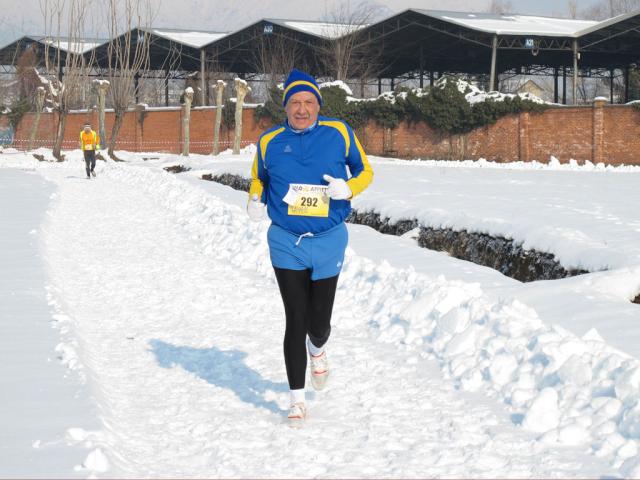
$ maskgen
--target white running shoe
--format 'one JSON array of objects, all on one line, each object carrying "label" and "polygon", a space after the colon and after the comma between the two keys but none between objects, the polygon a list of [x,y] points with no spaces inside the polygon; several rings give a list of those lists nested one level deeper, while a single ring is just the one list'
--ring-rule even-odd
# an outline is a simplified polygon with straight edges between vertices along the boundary
[{"label": "white running shoe", "polygon": [[329,375],[329,369],[326,351],[323,351],[320,355],[316,356],[309,354],[310,360],[310,368],[311,382],[314,389],[319,391],[325,388],[327,379]]},{"label": "white running shoe", "polygon": [[304,403],[296,403],[291,405],[288,415],[289,426],[293,428],[300,428],[304,425],[306,418],[307,411]]}]

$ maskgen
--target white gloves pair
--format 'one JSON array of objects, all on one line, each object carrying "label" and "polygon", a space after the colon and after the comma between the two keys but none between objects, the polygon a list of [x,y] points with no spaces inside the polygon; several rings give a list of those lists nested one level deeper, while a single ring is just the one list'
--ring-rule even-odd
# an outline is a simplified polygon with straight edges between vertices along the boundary
[{"label": "white gloves pair", "polygon": [[[334,178],[326,174],[322,178],[329,183],[327,190],[327,195],[334,200],[346,200],[352,197],[352,192],[346,181],[340,178]],[[247,206],[247,212],[250,219],[255,222],[258,222],[262,220],[266,217],[266,205],[260,201],[258,194],[253,194],[250,199]]]}]

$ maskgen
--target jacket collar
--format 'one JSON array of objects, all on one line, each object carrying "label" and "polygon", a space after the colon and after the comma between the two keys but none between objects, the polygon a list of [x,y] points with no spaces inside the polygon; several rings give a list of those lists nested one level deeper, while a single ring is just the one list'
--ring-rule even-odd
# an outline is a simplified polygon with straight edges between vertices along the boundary
[{"label": "jacket collar", "polygon": [[289,126],[288,118],[285,122],[286,127],[294,133],[299,134],[304,134],[309,132],[313,130],[318,125],[318,121],[316,119],[316,122],[309,127],[305,129],[301,130],[294,129],[290,124]]}]

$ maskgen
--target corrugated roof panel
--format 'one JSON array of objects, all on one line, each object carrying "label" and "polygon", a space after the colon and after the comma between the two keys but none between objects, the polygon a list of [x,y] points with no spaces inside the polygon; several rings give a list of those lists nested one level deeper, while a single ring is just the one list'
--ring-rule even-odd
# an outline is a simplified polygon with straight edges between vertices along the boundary
[{"label": "corrugated roof panel", "polygon": [[292,20],[281,20],[267,19],[266,21],[279,24],[279,25],[323,38],[330,39],[338,38],[352,32],[365,27],[369,25],[340,24],[336,23]]},{"label": "corrugated roof panel", "polygon": [[511,14],[496,14],[461,12],[439,11],[431,10],[411,9],[416,12],[475,30],[503,35],[531,35],[572,37],[577,35],[582,30],[596,26],[600,22],[587,20],[564,19],[538,16]]},{"label": "corrugated roof panel", "polygon": [[159,36],[184,45],[199,49],[206,45],[222,38],[229,33],[223,32],[216,32],[194,31],[173,29],[151,28],[146,30],[152,34]]}]

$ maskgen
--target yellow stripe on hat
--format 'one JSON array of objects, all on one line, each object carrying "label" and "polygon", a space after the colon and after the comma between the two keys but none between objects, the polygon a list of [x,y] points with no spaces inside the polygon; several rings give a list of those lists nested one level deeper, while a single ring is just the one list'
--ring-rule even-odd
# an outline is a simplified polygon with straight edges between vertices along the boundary
[{"label": "yellow stripe on hat", "polygon": [[283,93],[283,102],[284,102],[287,94],[290,89],[299,85],[305,85],[312,88],[317,94],[321,99],[323,97],[322,96],[319,89],[312,83],[308,81],[303,80],[293,81],[290,85],[289,84],[286,88]]}]

